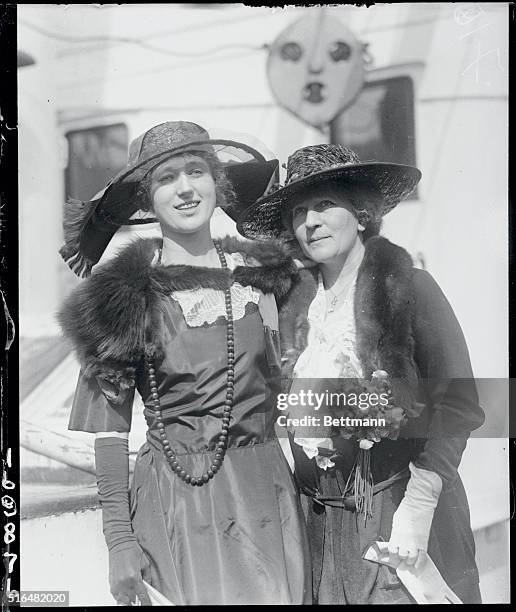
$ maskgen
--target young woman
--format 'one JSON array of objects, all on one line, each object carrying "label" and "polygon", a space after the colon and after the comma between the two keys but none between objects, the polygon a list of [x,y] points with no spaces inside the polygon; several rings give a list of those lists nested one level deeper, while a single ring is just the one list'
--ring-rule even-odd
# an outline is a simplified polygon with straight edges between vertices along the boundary
[{"label": "young woman", "polygon": [[[345,426],[311,429],[311,435],[298,431],[292,447],[296,462],[296,474],[305,497],[313,560],[314,595],[317,603],[414,603],[391,568],[362,558],[369,544],[378,541],[388,542],[388,560],[395,567],[402,560],[419,571],[429,555],[452,590],[466,603],[480,602],[474,543],[465,492],[457,470],[470,432],[482,424],[484,416],[479,404],[464,337],[448,301],[428,272],[414,269],[408,252],[378,235],[382,217],[413,190],[421,175],[416,168],[384,163],[361,163],[354,152],[339,145],[316,145],[297,150],[288,160],[286,186],[261,199],[240,217],[239,230],[249,238],[295,237],[304,255],[316,265],[303,273],[303,281],[292,292],[279,321],[286,375],[292,376],[292,391],[309,381],[342,379],[371,381],[376,377],[388,380],[393,397],[408,419],[397,439],[360,440],[350,435]],[[358,454],[368,457],[373,484],[367,517],[357,511],[357,485],[351,496],[350,477]],[[338,417],[339,408],[330,410]]]},{"label": "young woman", "polygon": [[[238,199],[252,198],[264,191],[272,170],[259,153],[241,143],[211,140],[204,129],[189,122],[169,122],[153,127],[131,144],[127,168],[111,181],[101,196],[90,203],[73,205],[65,219],[66,243],[61,253],[78,271],[88,271],[104,249],[117,224],[128,223],[136,211],[151,211],[161,226],[163,240],[137,240],[87,278],[65,302],[60,315],[62,327],[75,346],[82,368],[71,415],[70,429],[95,432],[96,463],[105,537],[108,544],[111,592],[120,605],[148,601],[142,577],[175,604],[207,604],[310,603],[311,580],[304,521],[292,476],[274,433],[276,380],[280,369],[276,301],[284,299],[297,276],[296,270],[285,249],[274,244],[259,245],[228,238],[215,242],[210,235],[210,220],[217,205],[228,207]],[[148,428],[147,441],[138,453],[130,496],[128,492],[128,437],[135,389],[142,396]],[[233,157],[231,165],[222,164],[222,156]]]}]

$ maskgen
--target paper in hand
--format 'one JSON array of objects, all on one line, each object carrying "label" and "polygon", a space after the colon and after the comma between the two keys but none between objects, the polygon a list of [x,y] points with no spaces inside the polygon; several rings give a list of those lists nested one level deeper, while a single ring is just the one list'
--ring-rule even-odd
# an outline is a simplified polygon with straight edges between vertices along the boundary
[{"label": "paper in hand", "polygon": [[[408,565],[403,561],[395,568],[398,577],[407,590],[418,604],[462,604],[462,602],[446,583],[431,558],[427,555],[426,562],[420,567],[416,569],[415,566]],[[366,551],[362,558],[378,563],[394,566],[389,560],[388,543],[378,541],[371,545]]]},{"label": "paper in hand", "polygon": [[153,606],[173,606],[176,605],[169,600],[162,594],[144,580],[143,581],[148,595],[150,599]]}]

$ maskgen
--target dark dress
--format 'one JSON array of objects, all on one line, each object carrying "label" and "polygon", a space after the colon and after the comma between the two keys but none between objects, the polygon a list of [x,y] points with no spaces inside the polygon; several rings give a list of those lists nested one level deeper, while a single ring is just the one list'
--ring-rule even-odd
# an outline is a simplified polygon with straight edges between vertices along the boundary
[{"label": "dark dress", "polygon": [[[220,471],[203,487],[190,486],[174,474],[166,461],[157,431],[147,375],[140,367],[136,372],[136,387],[145,402],[145,417],[148,425],[147,440],[138,453],[130,494],[131,521],[139,544],[150,561],[153,586],[176,604],[294,604],[311,603],[311,572],[305,522],[293,478],[275,434],[277,375],[279,371],[277,333],[264,324],[263,315],[273,296],[260,294],[260,304],[247,303],[244,317],[234,321],[235,351],[235,393],[226,454]],[[193,475],[204,474],[211,462],[221,429],[226,388],[227,361],[225,317],[220,317],[213,323],[197,327],[188,327],[178,302],[170,298],[163,308],[164,357],[156,362],[156,377],[167,437],[184,469]],[[129,431],[133,392],[129,392],[123,402],[110,402],[100,390],[96,378],[80,377],[69,428],[90,431]]]},{"label": "dark dress", "polygon": [[[409,419],[397,440],[383,440],[371,448],[371,467],[374,483],[392,483],[373,496],[372,518],[365,523],[350,503],[336,507],[320,502],[313,498],[342,497],[358,450],[357,442],[340,436],[338,428],[334,431],[333,441],[338,454],[334,457],[335,467],[324,471],[318,468],[314,459],[309,460],[301,447],[293,443],[292,448],[296,462],[296,476],[303,491],[303,505],[306,511],[312,556],[314,597],[320,604],[410,604],[415,602],[399,581],[394,570],[362,558],[367,546],[377,540],[390,541],[393,516],[404,495],[409,476],[408,465],[412,461],[417,467],[435,472],[442,478],[443,486],[434,515],[428,543],[428,553],[450,587],[464,603],[480,603],[479,577],[475,559],[475,548],[466,493],[457,470],[470,432],[482,425],[485,414],[480,406],[464,337],[451,307],[438,285],[427,272],[413,269],[409,254],[380,236],[365,242],[365,253],[358,275],[354,306],[358,352],[367,378],[376,369],[386,370],[398,385],[399,399],[404,391],[408,402],[414,400],[423,407],[418,417]],[[307,325],[307,310],[317,288],[313,273],[306,273],[296,291],[303,299],[292,293],[282,315],[281,336],[284,354],[292,364],[307,345],[301,332]]]}]

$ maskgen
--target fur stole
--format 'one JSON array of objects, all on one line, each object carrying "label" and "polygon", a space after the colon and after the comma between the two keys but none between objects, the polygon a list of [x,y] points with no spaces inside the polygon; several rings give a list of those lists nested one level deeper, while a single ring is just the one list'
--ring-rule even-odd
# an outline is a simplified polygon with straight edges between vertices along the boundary
[{"label": "fur stole", "polygon": [[[414,342],[412,326],[415,302],[412,286],[413,265],[409,254],[402,248],[381,237],[371,237],[365,244],[365,253],[358,272],[354,305],[354,310],[357,340],[357,351],[365,377],[369,379],[373,371],[380,369],[387,371],[391,379],[404,379],[402,396],[407,393],[407,381],[412,391],[403,403],[409,408],[412,403],[413,390],[418,381],[414,359]],[[317,268],[301,270],[300,281],[292,291],[280,312],[280,334],[284,367],[283,373],[286,378],[290,378],[298,357],[307,346],[308,322],[308,308],[317,291]]]},{"label": "fur stole", "polygon": [[172,291],[201,288],[225,289],[234,281],[255,287],[265,293],[273,293],[280,304],[298,278],[298,271],[285,246],[276,242],[251,243],[227,236],[221,243],[225,253],[242,253],[246,265],[236,267],[233,271],[181,265],[155,266],[151,264],[155,251],[160,245],[160,239],[140,239],[127,246],[112,260],[96,270],[90,277],[83,281],[66,300],[58,314],[58,319],[65,335],[71,340],[86,376],[101,375],[121,389],[133,384],[135,368],[145,356],[157,359],[163,356],[163,305]]}]

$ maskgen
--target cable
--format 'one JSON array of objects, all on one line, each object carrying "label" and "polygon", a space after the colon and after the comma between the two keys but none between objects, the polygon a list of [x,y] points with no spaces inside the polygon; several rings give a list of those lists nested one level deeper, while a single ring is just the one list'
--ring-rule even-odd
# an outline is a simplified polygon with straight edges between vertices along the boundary
[{"label": "cable", "polygon": [[176,57],[189,58],[193,58],[202,57],[231,49],[243,49],[256,51],[268,49],[266,44],[258,46],[241,43],[234,43],[223,45],[199,52],[184,52],[170,51],[141,41],[137,44],[148,50]]},{"label": "cable", "polygon": [[129,43],[139,41],[139,39],[137,39],[118,37],[94,36],[80,37],[64,35],[56,32],[52,32],[26,21],[20,19],[19,23],[40,34],[63,42],[79,43],[98,42],[103,42],[107,41],[112,42],[120,42]]},{"label": "cable", "polygon": [[[196,67],[202,64],[206,64],[220,61],[220,59],[214,56],[199,58],[196,60],[190,60],[180,64],[169,64],[155,68],[147,68],[126,74],[113,74],[108,78],[112,81],[116,80],[131,79],[140,76],[146,76],[158,74],[172,70],[179,69],[184,69],[190,67]],[[63,90],[97,82],[104,82],[106,79],[106,74],[101,77],[95,77],[87,79],[80,79],[79,81],[68,83],[64,86],[59,88]],[[224,61],[227,62],[234,60],[241,59],[256,52],[256,48],[251,51],[250,50],[240,53],[235,53],[229,54],[224,57]]]},{"label": "cable", "polygon": [[[183,35],[191,32],[208,29],[211,31],[215,28],[222,26],[231,26],[252,20],[262,19],[270,16],[270,10],[266,10],[258,13],[253,8],[253,14],[233,19],[229,21],[227,19],[223,20],[209,21],[201,23],[196,23],[179,27],[162,30],[148,34],[138,40],[147,40],[172,36],[176,34]],[[105,44],[90,47],[89,50],[94,52],[99,51],[112,44],[111,38],[101,42]],[[78,51],[72,48],[62,50],[57,53],[58,57],[62,57],[76,53]]]},{"label": "cable", "polygon": [[103,43],[105,42],[112,43],[133,44],[154,52],[181,58],[195,58],[210,55],[231,49],[264,50],[268,48],[266,44],[258,46],[243,43],[233,43],[222,45],[201,51],[197,52],[186,52],[174,51],[153,45],[142,39],[115,36],[111,37],[102,36],[84,37],[69,36],[50,31],[28,22],[20,19],[20,23],[42,35],[64,42],[85,44],[90,43]]}]

